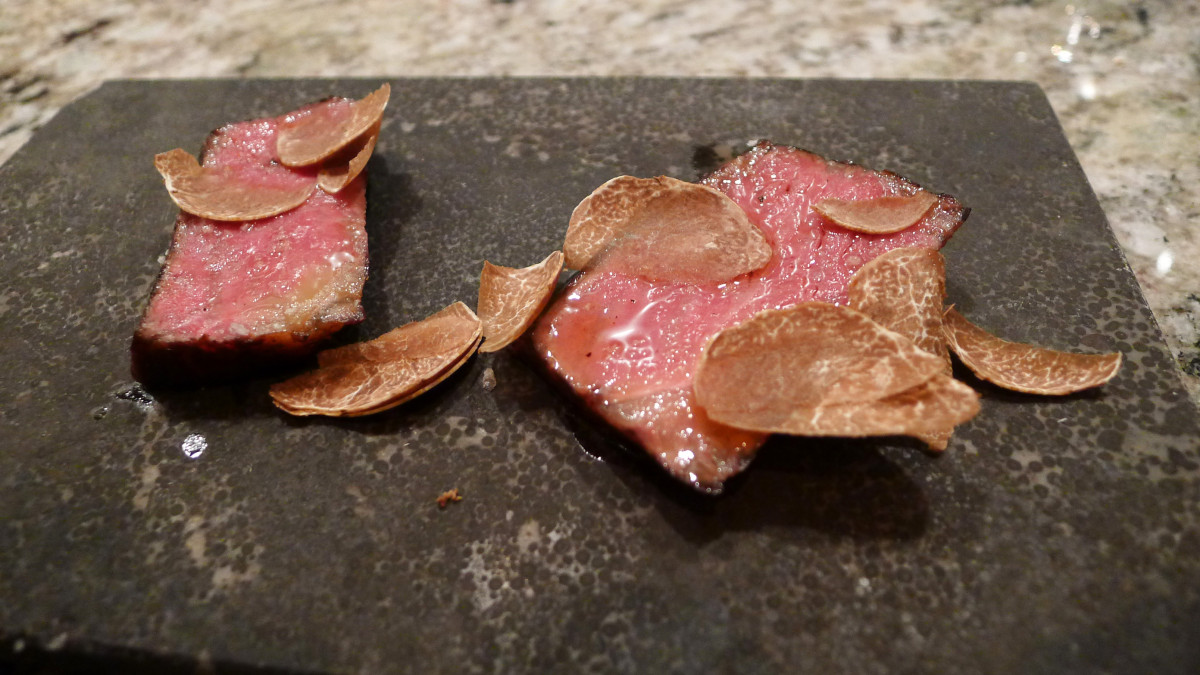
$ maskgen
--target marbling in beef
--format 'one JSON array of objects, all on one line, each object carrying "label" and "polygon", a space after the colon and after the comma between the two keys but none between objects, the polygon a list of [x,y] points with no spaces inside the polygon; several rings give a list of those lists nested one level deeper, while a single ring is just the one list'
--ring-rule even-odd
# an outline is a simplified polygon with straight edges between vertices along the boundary
[{"label": "marbling in beef", "polygon": [[[302,205],[273,217],[243,222],[216,221],[181,212],[176,222],[171,247],[132,345],[132,369],[135,379],[150,385],[185,385],[223,381],[312,353],[322,340],[346,325],[362,321],[361,294],[366,277],[365,174],[334,195],[317,188]],[[316,181],[318,167],[290,168],[280,165],[274,146],[282,116],[231,124],[212,133],[205,145],[201,164],[233,173],[249,184],[275,185],[288,182]],[[349,106],[349,100],[331,98],[296,112],[311,111],[314,107]]]},{"label": "marbling in beef", "polygon": [[641,446],[675,477],[703,491],[718,491],[726,479],[744,469],[766,436],[731,428],[709,420],[693,400],[692,379],[696,360],[709,337],[766,309],[786,307],[806,300],[845,304],[850,276],[873,257],[897,247],[940,248],[968,214],[953,197],[939,194],[933,206],[915,225],[894,234],[863,234],[842,228],[815,212],[811,205],[825,198],[864,199],[916,193],[922,188],[894,174],[827,160],[808,152],[763,142],[702,181],[728,194],[749,216],[770,242],[774,253],[767,266],[727,283],[713,284],[654,281],[621,272],[617,263],[609,259],[577,276],[540,319],[531,336],[538,355],[598,414]]}]

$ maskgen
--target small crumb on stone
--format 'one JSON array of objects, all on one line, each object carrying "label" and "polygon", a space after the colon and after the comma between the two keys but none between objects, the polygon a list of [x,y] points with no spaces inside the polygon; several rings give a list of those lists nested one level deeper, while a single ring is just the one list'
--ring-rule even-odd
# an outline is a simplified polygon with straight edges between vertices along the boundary
[{"label": "small crumb on stone", "polygon": [[493,369],[489,367],[490,368],[485,369],[480,379],[480,384],[484,390],[489,392],[495,389],[497,382],[495,374]]},{"label": "small crumb on stone", "polygon": [[463,497],[459,493],[457,488],[452,489],[444,492],[438,497],[436,501],[439,508],[444,509],[449,503],[462,501]]}]

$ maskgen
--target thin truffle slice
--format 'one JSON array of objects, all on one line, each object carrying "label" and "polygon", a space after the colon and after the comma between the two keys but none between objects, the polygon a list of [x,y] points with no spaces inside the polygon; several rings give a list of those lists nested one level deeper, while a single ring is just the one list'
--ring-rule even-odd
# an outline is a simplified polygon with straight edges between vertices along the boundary
[{"label": "thin truffle slice", "polygon": [[494,265],[486,261],[481,272],[478,305],[478,311],[483,327],[484,342],[479,351],[486,353],[497,351],[512,343],[526,331],[545,307],[553,293],[563,266],[564,257],[562,251],[555,251],[538,264],[520,269]]},{"label": "thin truffle slice", "polygon": [[581,202],[573,212],[564,244],[567,267],[584,269],[601,260],[613,259],[622,272],[648,279],[698,284],[725,282],[762,267],[771,259],[771,248],[762,233],[729,197],[712,188],[663,176],[647,179],[623,176],[608,181]]},{"label": "thin truffle slice", "polygon": [[294,209],[306,201],[316,188],[316,182],[310,174],[301,174],[277,167],[249,166],[202,166],[196,158],[184,150],[178,148],[155,156],[154,162],[173,201],[185,212],[209,219],[223,221],[249,221],[270,217]]},{"label": "thin truffle slice", "polygon": [[347,147],[343,152],[323,163],[318,173],[317,184],[324,191],[331,194],[339,192],[358,176],[366,166],[375,148],[378,138],[381,124],[377,122],[367,135],[357,142]]},{"label": "thin truffle slice", "polygon": [[426,319],[397,328],[373,340],[324,351],[318,355],[319,368],[270,387],[270,394],[276,406],[293,415],[359,416],[384,411],[413,399],[447,378],[469,359],[481,339],[481,324],[475,314],[463,303],[457,302]]},{"label": "thin truffle slice", "polygon": [[327,105],[312,107],[286,116],[281,122],[275,146],[277,155],[284,166],[293,167],[309,166],[328,159],[370,131],[375,125],[379,124],[390,95],[390,85],[384,84],[376,91],[361,99],[354,101],[338,99],[327,101]]},{"label": "thin truffle slice", "polygon": [[907,338],[886,329],[854,309],[812,301],[781,310],[766,310],[746,321],[717,333],[705,348],[697,364],[694,385],[698,402],[714,420],[725,421],[732,415],[764,414],[772,417],[797,407],[810,408],[877,400],[912,389],[940,373],[940,360],[920,349]]},{"label": "thin truffle slice", "polygon": [[850,199],[828,198],[813,204],[814,211],[843,227],[858,232],[874,234],[886,234],[898,232],[910,227],[921,219],[938,201],[938,197],[927,191],[921,190],[910,195],[898,196],[886,196],[867,199]]},{"label": "thin truffle slice", "polygon": [[716,334],[697,364],[694,385],[698,402],[712,420],[741,429],[767,433],[821,436],[921,435],[940,432],[973,417],[979,410],[977,393],[940,372],[941,362],[903,336],[884,328],[853,309],[820,303],[807,303],[788,309],[764,312],[744,323]]},{"label": "thin truffle slice", "polygon": [[942,316],[946,292],[944,262],[940,252],[919,248],[899,248],[883,254],[863,266],[851,279],[848,285],[849,306],[863,313],[881,325],[910,339],[927,352],[943,360],[943,374],[950,375],[952,371],[950,359],[942,329]]},{"label": "thin truffle slice", "polygon": [[[922,349],[941,358],[943,363],[942,375],[952,375],[952,366],[942,329],[942,315],[946,293],[944,262],[940,253],[929,249],[901,248],[885,253],[863,266],[852,278],[847,289],[851,307],[862,312],[880,324],[913,340]],[[948,427],[934,432],[912,434],[924,441],[931,450],[940,451],[946,449],[953,429]]]},{"label": "thin truffle slice", "polygon": [[1119,353],[1099,354],[1082,354],[1058,351],[1007,341],[990,334],[971,323],[952,307],[945,312],[943,324],[946,338],[951,348],[964,364],[978,376],[1003,388],[1021,392],[1045,395],[1065,395],[1102,385],[1114,377],[1121,366],[1123,356]]}]

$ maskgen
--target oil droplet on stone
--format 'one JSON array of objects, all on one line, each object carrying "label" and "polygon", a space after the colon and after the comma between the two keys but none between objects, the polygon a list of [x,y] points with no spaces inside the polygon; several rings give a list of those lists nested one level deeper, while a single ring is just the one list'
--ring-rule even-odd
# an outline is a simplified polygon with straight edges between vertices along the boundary
[{"label": "oil droplet on stone", "polygon": [[201,456],[208,446],[208,442],[204,436],[199,434],[190,434],[184,440],[182,444],[182,450],[184,455],[190,459],[195,459]]},{"label": "oil droplet on stone", "polygon": [[139,383],[135,383],[114,395],[117,399],[131,402],[139,409],[146,413],[153,407],[155,400],[149,393],[145,391]]}]

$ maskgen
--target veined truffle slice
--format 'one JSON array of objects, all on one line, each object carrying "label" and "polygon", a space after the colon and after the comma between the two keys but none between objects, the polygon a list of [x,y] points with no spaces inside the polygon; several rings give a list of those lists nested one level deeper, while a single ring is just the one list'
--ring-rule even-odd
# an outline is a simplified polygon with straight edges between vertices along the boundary
[{"label": "veined truffle slice", "polygon": [[378,121],[363,138],[347,147],[344,151],[323,163],[318,173],[317,184],[324,191],[331,194],[337,193],[344,188],[359,175],[366,166],[375,148],[378,138],[381,125]]},{"label": "veined truffle slice", "polygon": [[[883,254],[863,266],[851,279],[847,288],[850,306],[862,312],[885,327],[907,337],[924,350],[942,359],[942,375],[951,376],[952,367],[942,328],[942,317],[945,295],[945,272],[943,258],[939,252],[922,248],[898,248]],[[914,433],[933,450],[945,450],[953,429],[947,428],[933,433]]]},{"label": "veined truffle slice", "polygon": [[765,266],[771,259],[771,248],[759,228],[751,223],[745,212],[726,195],[712,188],[663,176],[647,179],[623,176],[608,181],[583,200],[573,212],[564,243],[566,267],[583,270],[602,258],[617,260],[614,269],[647,279],[697,284],[725,282]]},{"label": "veined truffle slice", "polygon": [[357,101],[338,100],[328,101],[326,105],[316,106],[289,115],[282,121],[276,141],[276,152],[282,164],[291,167],[309,166],[328,159],[356,140],[368,133],[381,119],[390,96],[390,85],[384,84],[376,91]]},{"label": "veined truffle slice", "polygon": [[562,251],[555,251],[538,264],[520,269],[494,265],[486,261],[481,272],[478,305],[484,340],[480,352],[496,352],[512,343],[526,331],[545,307],[552,295],[562,268],[564,257]]},{"label": "veined truffle slice", "polygon": [[727,423],[729,416],[775,408],[784,410],[877,400],[903,392],[926,382],[941,371],[940,361],[897,333],[889,331],[854,309],[811,301],[783,309],[760,312],[748,320],[716,334],[703,351],[696,368],[695,387],[698,401],[713,419]]},{"label": "veined truffle slice", "polygon": [[899,248],[882,254],[859,269],[850,280],[848,287],[849,306],[863,313],[881,325],[910,339],[925,351],[942,359],[946,376],[951,373],[951,365],[942,328],[942,317],[945,295],[945,274],[943,258],[939,252],[922,248]]},{"label": "veined truffle slice", "polygon": [[1122,357],[1121,353],[1098,354],[1085,354],[1057,351],[1003,340],[972,324],[951,306],[944,314],[943,325],[948,344],[962,362],[978,376],[1003,388],[1021,392],[1046,395],[1065,395],[1101,385],[1113,378],[1121,367]]},{"label": "veined truffle slice", "polygon": [[344,346],[318,353],[319,368],[270,387],[270,394],[277,406],[293,415],[358,416],[384,411],[413,399],[447,378],[469,359],[481,339],[481,324],[475,314],[463,303],[457,302],[429,317],[395,329],[371,341]]},{"label": "veined truffle slice", "polygon": [[813,204],[813,210],[842,227],[858,232],[873,234],[888,234],[907,229],[919,221],[938,201],[938,197],[925,190],[920,190],[910,195],[898,196],[887,196],[858,200],[827,198]]},{"label": "veined truffle slice", "polygon": [[979,410],[977,393],[940,372],[942,363],[903,336],[884,328],[853,309],[820,303],[806,303],[788,309],[764,312],[744,323],[719,333],[706,348],[697,366],[695,389],[698,402],[712,420],[738,428],[758,432],[821,436],[915,435],[936,433],[972,418]]},{"label": "veined truffle slice", "polygon": [[794,408],[770,407],[728,417],[722,412],[712,417],[723,423],[750,431],[808,436],[860,437],[906,435],[920,438],[933,445],[927,438],[936,438],[976,415],[980,411],[979,395],[968,386],[948,376],[937,375],[929,380],[908,390],[880,399],[857,402]]},{"label": "veined truffle slice", "polygon": [[274,216],[293,209],[304,203],[317,187],[313,176],[279,168],[273,170],[265,166],[202,166],[194,156],[182,149],[178,148],[155,156],[154,162],[173,201],[185,212],[205,218],[222,221],[251,221]]}]

